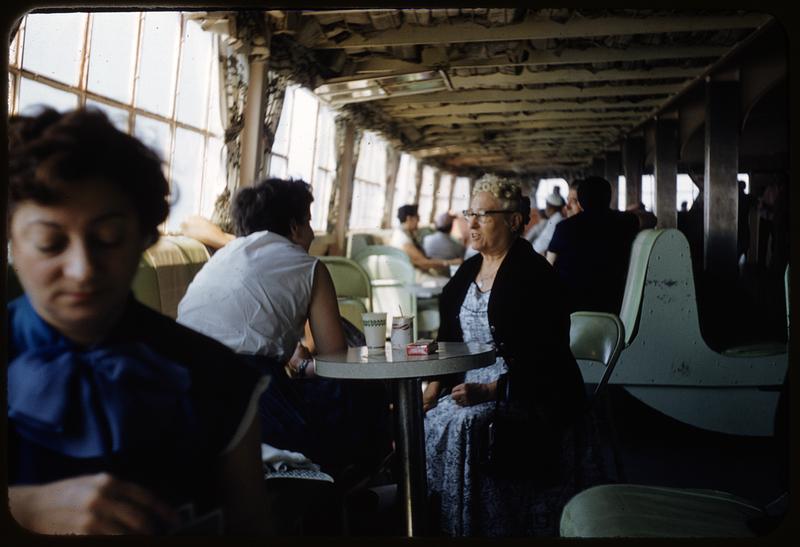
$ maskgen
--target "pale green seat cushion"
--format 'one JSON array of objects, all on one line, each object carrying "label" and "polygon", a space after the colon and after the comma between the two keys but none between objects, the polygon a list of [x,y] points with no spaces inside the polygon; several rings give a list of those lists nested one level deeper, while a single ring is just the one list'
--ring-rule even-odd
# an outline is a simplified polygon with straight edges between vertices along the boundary
[{"label": "pale green seat cushion", "polygon": [[622,484],[596,486],[583,491],[572,498],[564,508],[560,523],[560,536],[565,537],[754,537],[755,533],[748,528],[747,521],[764,515],[762,510],[743,499],[728,493],[713,490],[685,489],[638,485]]},{"label": "pale green seat cushion", "polygon": [[363,303],[360,299],[350,298],[337,298],[339,314],[363,332],[363,324],[362,313],[365,313],[367,310]]}]

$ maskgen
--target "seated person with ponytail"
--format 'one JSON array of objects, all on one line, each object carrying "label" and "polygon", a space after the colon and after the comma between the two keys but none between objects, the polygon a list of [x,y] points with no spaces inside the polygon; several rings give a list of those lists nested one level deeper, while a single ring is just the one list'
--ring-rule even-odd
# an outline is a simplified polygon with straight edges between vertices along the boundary
[{"label": "seated person with ponytail", "polygon": [[13,265],[25,294],[8,304],[8,477],[11,514],[21,526],[33,532],[51,534],[87,534],[164,533],[176,530],[189,503],[198,517],[221,509],[223,532],[250,533],[266,531],[267,517],[255,406],[267,379],[221,344],[188,329],[135,301],[130,288],[142,252],[159,237],[157,229],[169,212],[168,187],[157,155],[131,136],[117,130],[99,110],[78,110],[62,114],[47,108],[37,115],[11,117],[9,134],[9,228]]},{"label": "seated person with ponytail", "polygon": [[311,187],[303,181],[269,178],[253,186],[241,188],[234,196],[231,209],[236,235],[218,250],[195,277],[178,307],[178,322],[216,339],[270,373],[273,381],[259,402],[262,419],[262,441],[277,448],[300,452],[321,466],[322,470],[335,476],[345,467],[379,460],[388,450],[388,403],[382,384],[327,379],[314,376],[313,352],[327,353],[345,350],[347,346],[340,318],[334,285],[325,264],[308,254],[314,234],[310,224]]}]

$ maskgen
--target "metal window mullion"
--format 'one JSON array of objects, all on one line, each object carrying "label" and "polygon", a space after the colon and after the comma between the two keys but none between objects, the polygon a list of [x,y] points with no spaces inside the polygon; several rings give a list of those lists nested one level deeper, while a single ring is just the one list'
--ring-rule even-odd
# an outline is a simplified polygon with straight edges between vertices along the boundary
[{"label": "metal window mullion", "polygon": [[312,164],[311,181],[309,181],[314,189],[315,185],[317,166],[317,155],[319,135],[319,128],[320,108],[318,99],[316,103],[317,109],[317,113],[315,117],[314,137],[314,141],[312,153]]},{"label": "metal window mullion", "polygon": [[177,65],[176,69],[173,73],[175,77],[174,81],[171,117],[169,121],[170,129],[170,141],[168,161],[169,184],[171,189],[173,183],[172,178],[172,171],[176,141],[176,135],[178,126],[177,121],[177,106],[178,90],[181,68],[183,64],[182,59],[184,40],[185,18],[181,13],[179,29],[179,39],[177,55]]},{"label": "metal window mullion", "polygon": [[136,95],[138,91],[139,78],[140,78],[141,53],[143,42],[144,22],[145,12],[139,12],[138,17],[138,24],[135,47],[134,74],[132,84],[129,115],[128,122],[128,131],[132,136],[134,132]]},{"label": "metal window mullion", "polygon": [[78,84],[77,89],[79,97],[79,107],[85,106],[86,100],[86,93],[88,85],[88,80],[89,58],[91,51],[91,40],[90,40],[93,21],[93,13],[87,13],[86,15],[84,28],[83,53],[80,66]]}]

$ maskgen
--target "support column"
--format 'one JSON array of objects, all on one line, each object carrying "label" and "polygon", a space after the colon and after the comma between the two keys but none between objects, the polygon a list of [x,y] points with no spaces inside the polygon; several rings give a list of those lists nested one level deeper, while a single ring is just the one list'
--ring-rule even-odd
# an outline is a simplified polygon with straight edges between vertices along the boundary
[{"label": "support column", "polygon": [[735,279],[737,271],[738,155],[739,150],[740,86],[737,81],[706,81],[705,124],[704,190],[704,268],[706,272],[723,279]]},{"label": "support column", "polygon": [[396,182],[399,169],[401,153],[391,145],[386,146],[386,184],[384,210],[381,225],[382,229],[387,229],[391,228],[391,223],[392,215],[395,209],[394,204],[394,199],[396,186]]},{"label": "support column", "polygon": [[655,203],[654,212],[658,220],[657,228],[677,228],[677,162],[678,140],[678,127],[677,120],[660,118],[655,121],[655,152],[654,167],[655,189]]},{"label": "support column", "polygon": [[641,202],[641,183],[644,159],[644,140],[640,137],[632,137],[624,140],[622,152],[624,165],[624,173],[626,180],[626,194],[625,207]]},{"label": "support column", "polygon": [[263,129],[266,107],[267,66],[268,60],[255,58],[249,61],[249,80],[244,109],[244,125],[241,135],[241,152],[239,176],[239,187],[250,186],[257,178],[262,167],[261,163],[264,156],[263,143]]},{"label": "support column", "polygon": [[351,121],[343,120],[343,144],[342,150],[337,162],[336,183],[339,190],[339,195],[337,217],[335,227],[335,245],[341,250],[345,249],[345,241],[350,215],[355,167],[354,162],[354,154],[356,129]]},{"label": "support column", "polygon": [[449,191],[448,196],[448,203],[447,208],[448,212],[451,212],[453,203],[454,191],[457,177],[453,173],[449,173],[450,179]]},{"label": "support column", "polygon": [[423,180],[423,173],[424,165],[421,161],[417,161],[415,175],[415,193],[413,203],[419,204],[420,197],[422,184]]},{"label": "support column", "polygon": [[616,210],[618,207],[619,176],[621,173],[621,154],[618,152],[608,152],[605,157],[605,177],[611,185],[611,201],[610,208]]},{"label": "support column", "polygon": [[601,177],[604,176],[605,169],[604,160],[603,158],[593,158],[592,163],[590,169],[592,175]]},{"label": "support column", "polygon": [[427,221],[427,225],[432,225],[434,220],[435,216],[437,197],[440,188],[441,176],[441,172],[438,168],[434,172],[433,181],[432,198],[432,202],[431,207]]}]

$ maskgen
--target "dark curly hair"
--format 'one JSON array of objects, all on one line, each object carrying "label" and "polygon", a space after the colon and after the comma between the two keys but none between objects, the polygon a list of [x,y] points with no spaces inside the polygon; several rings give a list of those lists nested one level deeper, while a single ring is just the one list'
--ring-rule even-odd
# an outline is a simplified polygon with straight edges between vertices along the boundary
[{"label": "dark curly hair", "polygon": [[306,220],[313,197],[310,185],[303,180],[295,179],[287,180],[276,178],[270,178],[260,182],[253,186],[240,188],[233,198],[231,210],[235,233],[239,237],[266,230],[286,237],[290,236],[292,222],[299,225]]},{"label": "dark curly hair", "polygon": [[101,181],[113,186],[130,198],[138,216],[142,233],[156,240],[158,236],[158,225],[165,220],[169,212],[169,185],[163,173],[161,160],[156,153],[135,138],[118,130],[99,109],[84,108],[62,113],[50,108],[44,108],[35,116],[12,116],[9,121],[9,220],[19,204],[28,200],[44,205],[59,204],[78,185],[90,181]]},{"label": "dark curly hair", "polygon": [[398,220],[402,223],[410,216],[418,216],[418,206],[414,204],[407,204],[398,208],[397,215]]}]

